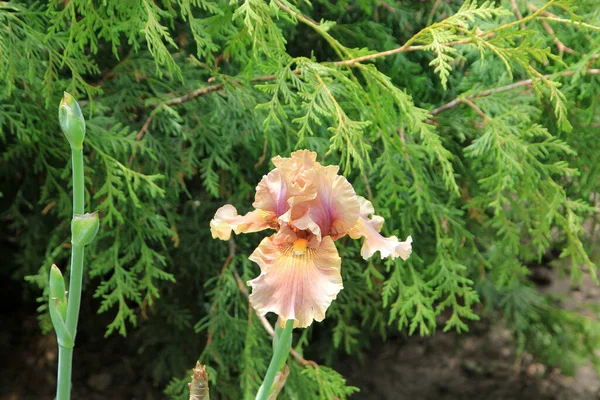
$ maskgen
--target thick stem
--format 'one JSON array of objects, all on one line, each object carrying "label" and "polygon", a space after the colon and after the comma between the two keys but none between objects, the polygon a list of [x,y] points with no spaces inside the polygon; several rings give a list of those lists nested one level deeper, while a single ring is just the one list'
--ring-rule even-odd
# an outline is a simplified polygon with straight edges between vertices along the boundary
[{"label": "thick stem", "polygon": [[277,372],[285,361],[290,351],[290,346],[294,320],[288,320],[285,327],[282,331],[279,337],[279,340],[275,349],[263,382],[256,397],[256,400],[266,400],[273,384],[275,376]]},{"label": "thick stem", "polygon": [[[72,245],[72,251],[66,321],[66,327],[75,341],[80,306],[83,272],[84,250],[84,246],[76,245]],[[83,154],[82,149],[72,149],[73,193],[73,214],[84,214],[84,173]],[[59,346],[57,394],[56,400],[70,400],[70,391],[72,371],[73,349]]]},{"label": "thick stem", "polygon": [[59,345],[58,364],[57,393],[56,400],[68,400],[70,396],[71,377],[73,350],[72,348],[66,348]]}]

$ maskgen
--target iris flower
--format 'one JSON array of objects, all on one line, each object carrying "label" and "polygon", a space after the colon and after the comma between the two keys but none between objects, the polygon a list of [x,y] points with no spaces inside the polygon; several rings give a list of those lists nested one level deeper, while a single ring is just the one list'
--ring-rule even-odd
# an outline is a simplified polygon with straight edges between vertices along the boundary
[{"label": "iris flower", "polygon": [[210,225],[213,238],[229,240],[232,231],[237,234],[261,231],[265,229],[275,229],[276,233],[262,240],[249,258],[260,266],[262,274],[246,283],[253,288],[249,300],[260,316],[272,311],[279,315],[282,324],[293,318],[295,327],[308,327],[313,320],[322,321],[329,306],[343,287],[340,269],[342,261],[333,242],[347,235],[354,239],[365,237],[360,254],[366,260],[379,251],[382,259],[386,257],[407,259],[412,251],[410,235],[403,243],[394,236],[386,238],[380,234],[384,219],[374,214],[373,205],[366,199],[356,194],[352,186],[343,176],[338,175],[338,166],[324,166],[316,161],[316,153],[306,150],[293,152],[289,158],[275,157],[272,161],[276,168],[263,177],[257,187],[254,204],[254,210],[241,217],[234,206],[226,205],[218,209]]}]

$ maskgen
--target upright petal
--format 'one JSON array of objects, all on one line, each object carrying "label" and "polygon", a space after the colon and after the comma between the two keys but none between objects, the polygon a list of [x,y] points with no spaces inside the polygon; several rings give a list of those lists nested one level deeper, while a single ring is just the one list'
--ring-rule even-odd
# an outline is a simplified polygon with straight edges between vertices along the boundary
[{"label": "upright petal", "polygon": [[252,211],[243,216],[239,216],[235,207],[228,204],[218,209],[210,223],[211,231],[213,238],[218,238],[222,240],[229,240],[232,230],[237,234],[242,233],[255,232],[269,228],[273,228],[277,226],[277,220],[275,216],[272,212],[257,210]]},{"label": "upright petal", "polygon": [[278,314],[283,322],[294,318],[294,327],[308,327],[313,320],[320,321],[324,319],[326,310],[343,287],[340,271],[341,261],[332,239],[325,236],[320,242],[315,240],[297,239],[288,229],[264,239],[249,258],[261,267],[261,275],[247,283],[253,288],[249,300],[258,313],[263,315],[270,311]]},{"label": "upright petal", "polygon": [[408,259],[412,251],[412,239],[410,235],[404,242],[399,241],[395,235],[388,238],[383,236],[378,232],[381,230],[384,220],[381,216],[373,215],[369,220],[369,217],[374,211],[372,204],[367,200],[359,196],[361,214],[356,224],[348,233],[352,238],[357,239],[361,237],[365,238],[361,251],[361,256],[365,259],[370,258],[375,252],[379,251],[382,259],[386,257],[394,258],[399,257],[404,260]]},{"label": "upright petal", "polygon": [[296,202],[307,201],[316,198],[316,191],[314,187],[302,186],[298,183],[292,182],[278,169],[274,169],[260,181],[256,188],[255,200],[253,206],[257,209],[271,212],[278,217],[286,213],[290,208],[289,199],[294,198]]},{"label": "upright petal", "polygon": [[277,167],[290,183],[296,183],[301,186],[305,186],[305,173],[313,168],[322,166],[316,161],[317,155],[316,153],[308,150],[299,150],[292,153],[289,158],[284,158],[277,156],[272,159],[273,164]]},{"label": "upright petal", "polygon": [[[289,215],[289,222],[299,229],[310,229],[316,236],[330,236],[335,240],[345,235],[357,222],[360,210],[360,204],[357,196],[353,188],[346,178],[337,174],[338,170],[337,166],[313,168],[307,176],[307,181],[316,188],[316,196],[313,200],[301,202],[293,205]],[[316,232],[315,226],[319,226],[319,233]]]}]

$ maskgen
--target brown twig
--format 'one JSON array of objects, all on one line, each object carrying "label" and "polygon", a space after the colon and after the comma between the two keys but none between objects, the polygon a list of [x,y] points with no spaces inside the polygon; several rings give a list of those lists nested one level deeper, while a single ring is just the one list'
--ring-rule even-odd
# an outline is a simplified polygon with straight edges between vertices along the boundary
[{"label": "brown twig", "polygon": [[431,21],[436,13],[438,9],[441,4],[442,0],[436,0],[436,1],[433,6],[429,16],[429,20]]},{"label": "brown twig", "polygon": [[390,13],[395,14],[396,12],[396,10],[389,4],[384,1],[380,1],[379,4],[382,7],[389,11]]},{"label": "brown twig", "polygon": [[136,136],[136,141],[140,141],[143,137],[154,117],[154,114],[151,113],[144,123],[142,127]]},{"label": "brown twig", "polygon": [[[574,21],[570,19],[565,19],[558,16],[548,11],[544,10],[540,13],[544,16],[538,18],[543,21],[553,21],[559,23],[564,23],[579,27],[595,30],[600,30],[600,27],[583,22],[579,21]],[[529,8],[537,13],[539,9],[533,5],[530,4]]]},{"label": "brown twig", "polygon": [[46,215],[52,208],[56,206],[56,201],[52,201],[46,206],[44,208],[41,212],[42,215]]},{"label": "brown twig", "polygon": [[[379,58],[385,57],[396,54],[424,49],[427,46],[423,45],[413,45],[406,45],[406,44],[402,46],[395,49],[380,52],[351,59],[347,60],[339,61],[333,63],[334,65],[339,66],[352,66],[361,63],[361,62],[373,60]],[[472,39],[469,38],[445,43],[443,45],[452,46],[469,43]]]},{"label": "brown twig", "polygon": [[[574,50],[563,44],[558,38],[555,33],[551,26],[544,20],[540,18],[540,21],[546,32],[552,37],[555,44],[560,54],[564,53],[575,54],[579,54]],[[537,11],[539,9],[533,5],[529,5],[529,9],[533,11]],[[548,15],[552,16],[554,15],[546,11],[542,15]]]},{"label": "brown twig", "polygon": [[[180,97],[174,98],[157,105],[148,117],[140,130],[136,136],[137,141],[141,140],[148,129],[157,109],[164,106],[168,106],[177,105],[192,100],[197,97],[221,90],[224,88],[224,83],[217,84],[197,89]],[[276,79],[274,75],[266,75],[257,77],[251,79],[250,82],[263,82]]]},{"label": "brown twig", "polygon": [[553,29],[550,26],[545,20],[540,20],[541,23],[547,33],[553,37],[553,40],[558,50],[561,55],[564,53],[573,54],[578,54],[576,51],[568,47],[561,42],[555,34]]},{"label": "brown twig", "polygon": [[[523,18],[523,17],[518,7],[516,0],[510,0],[513,11],[515,14],[518,20],[522,20]],[[522,30],[526,29],[526,28],[525,24],[521,24],[521,28]]]},{"label": "brown twig", "polygon": [[[157,109],[164,106],[178,105],[204,95],[221,90],[225,87],[223,83],[216,84],[197,89],[184,95],[164,102],[157,105],[148,117],[140,130],[136,136],[136,140],[140,141],[147,131]],[[365,61],[369,61],[405,52],[415,51],[424,49],[427,46],[421,45],[405,45],[398,48],[371,54],[347,60],[333,62],[332,64],[336,66],[354,66]],[[275,79],[275,75],[267,75],[251,78],[250,82],[267,82]],[[451,46],[466,44],[472,40],[468,38],[460,40],[446,43],[444,45]],[[298,74],[302,71],[299,69],[293,71],[294,74]]]},{"label": "brown twig", "polygon": [[[464,99],[470,100],[481,97],[484,97],[492,94],[511,90],[519,87],[526,86],[543,79],[553,78],[555,75],[543,75],[545,76],[534,79],[529,79],[516,82],[505,86],[489,89],[463,97],[459,97],[431,111],[430,110],[430,115],[436,115],[465,102]],[[585,74],[592,75],[600,75],[600,69],[587,69]],[[558,76],[565,77],[575,75],[575,71],[565,71]]]},{"label": "brown twig", "polygon": [[485,113],[474,103],[469,99],[468,98],[464,98],[460,100],[462,102],[470,107],[477,112],[477,113],[483,120],[484,127],[486,125],[487,121],[487,117]]},{"label": "brown twig", "polygon": [[265,137],[264,141],[263,150],[262,154],[255,165],[254,166],[255,169],[259,167],[265,161],[268,148],[268,139]]}]

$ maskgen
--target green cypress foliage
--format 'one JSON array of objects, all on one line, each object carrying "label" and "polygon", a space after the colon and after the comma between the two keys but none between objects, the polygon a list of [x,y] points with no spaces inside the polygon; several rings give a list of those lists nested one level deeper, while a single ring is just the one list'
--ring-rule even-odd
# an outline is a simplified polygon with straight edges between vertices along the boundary
[{"label": "green cypress foliage", "polygon": [[[219,1],[193,0],[49,1],[0,1],[0,187],[4,233],[17,237],[19,248],[14,278],[27,280],[40,294],[40,322],[45,332],[51,328],[47,307],[51,264],[67,265],[71,210],[69,148],[61,136],[55,107],[65,90],[76,95],[86,120],[86,209],[98,210],[103,223],[87,259],[84,298],[98,298],[100,312],[111,316],[105,335],[136,333],[151,375],[158,382],[185,376],[195,354],[207,366],[212,395],[228,398],[251,398],[259,386],[270,356],[270,338],[263,323],[249,307],[241,283],[258,275],[258,267],[246,259],[261,236],[239,237],[228,245],[210,238],[208,223],[218,206],[230,201],[243,211],[273,156],[305,147],[317,151],[325,164],[338,164],[360,194],[367,194],[386,221],[386,234],[412,234],[414,253],[407,262],[361,260],[358,242],[340,240],[344,289],[329,310],[325,321],[304,331],[294,342],[295,349],[319,360],[318,367],[300,357],[288,361],[291,371],[281,398],[346,398],[355,391],[340,374],[327,366],[337,352],[362,355],[372,334],[385,335],[399,330],[426,336],[437,330],[464,332],[481,316],[499,317],[514,332],[515,346],[567,371],[594,355],[600,340],[599,320],[561,309],[552,298],[541,295],[529,280],[527,265],[554,251],[566,260],[574,284],[597,277],[593,256],[600,177],[600,135],[600,11],[595,0],[517,0],[518,15],[509,1],[404,1],[376,0],[313,1],[263,0]],[[173,398],[187,398],[187,379],[173,379],[166,392]]]}]

